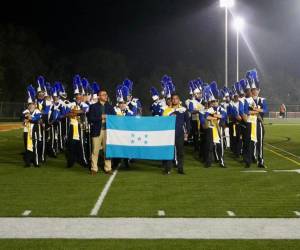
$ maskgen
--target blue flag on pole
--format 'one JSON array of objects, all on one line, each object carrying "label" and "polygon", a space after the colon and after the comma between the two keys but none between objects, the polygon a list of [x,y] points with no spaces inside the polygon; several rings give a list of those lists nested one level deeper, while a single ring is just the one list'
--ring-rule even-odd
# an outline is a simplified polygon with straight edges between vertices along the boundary
[{"label": "blue flag on pole", "polygon": [[174,159],[175,126],[176,116],[164,117],[150,117],[128,116],[113,116],[109,115],[107,118],[107,130],[106,153],[106,158],[123,158],[138,159],[161,160],[170,160]]}]

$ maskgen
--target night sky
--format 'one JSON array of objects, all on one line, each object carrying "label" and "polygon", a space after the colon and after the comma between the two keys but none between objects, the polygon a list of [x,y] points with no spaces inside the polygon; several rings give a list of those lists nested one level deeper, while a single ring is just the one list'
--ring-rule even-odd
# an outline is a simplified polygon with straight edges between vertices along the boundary
[{"label": "night sky", "polygon": [[[37,33],[44,44],[53,46],[65,54],[77,53],[88,48],[99,48],[108,49],[126,56],[129,63],[137,62],[144,65],[143,70],[147,72],[152,70],[158,65],[163,66],[179,61],[184,64],[192,63],[201,69],[209,64],[209,81],[215,80],[213,76],[220,72],[224,75],[224,26],[224,10],[219,7],[219,0],[147,0],[132,1],[134,0],[74,1],[18,1],[12,0],[2,4],[0,19],[0,23],[10,23],[22,26]],[[251,48],[252,55],[245,42],[241,41],[241,70],[257,67],[262,74],[270,74],[274,71],[283,69],[289,74],[296,77],[300,77],[299,67],[300,61],[299,53],[295,53],[298,49],[300,42],[299,24],[300,2],[296,0],[236,0],[236,4],[232,11],[233,15],[242,15],[246,20],[247,26],[243,34]],[[231,26],[229,32],[229,80],[233,83],[235,74],[235,34]],[[198,76],[191,76],[192,79]]]}]

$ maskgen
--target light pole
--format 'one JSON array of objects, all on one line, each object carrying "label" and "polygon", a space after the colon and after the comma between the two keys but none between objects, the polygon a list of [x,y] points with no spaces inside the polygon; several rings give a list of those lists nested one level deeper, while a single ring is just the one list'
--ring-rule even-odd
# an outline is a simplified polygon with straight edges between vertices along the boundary
[{"label": "light pole", "polygon": [[221,8],[225,8],[225,85],[227,88],[228,84],[228,9],[234,6],[234,0],[220,0],[220,6]]},{"label": "light pole", "polygon": [[236,37],[237,41],[236,40],[237,45],[236,47],[237,51],[236,53],[237,59],[236,61],[237,65],[236,80],[238,83],[239,79],[239,35],[240,33],[243,29],[245,25],[245,23],[244,19],[240,17],[236,17],[234,20],[234,21],[233,25],[236,31],[237,35]]}]

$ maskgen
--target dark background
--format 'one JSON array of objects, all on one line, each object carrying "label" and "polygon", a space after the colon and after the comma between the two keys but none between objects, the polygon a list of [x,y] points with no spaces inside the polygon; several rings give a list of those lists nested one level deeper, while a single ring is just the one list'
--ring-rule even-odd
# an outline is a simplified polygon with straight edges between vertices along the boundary
[{"label": "dark background", "polygon": [[[164,73],[172,76],[178,92],[185,98],[188,94],[188,80],[200,77],[207,82],[216,80],[221,88],[224,83],[224,10],[219,7],[219,0],[200,1],[192,0],[147,0],[61,1],[11,1],[2,2],[0,20],[0,101],[26,101],[26,85],[36,84],[36,77],[41,73],[49,81],[61,80],[72,94],[72,76],[77,73],[87,77],[91,82],[95,80],[114,97],[114,87],[127,77],[134,81],[134,95],[139,97],[148,105],[150,101],[149,86],[160,87],[160,79]],[[243,33],[243,38],[240,42],[240,76],[244,75],[246,70],[256,67],[259,71],[264,96],[272,103],[299,103],[299,84],[300,76],[299,67],[300,59],[298,49],[300,42],[299,32],[300,16],[300,2],[296,0],[236,0],[236,4],[232,10],[232,15],[242,15],[246,20],[247,24]],[[234,84],[236,72],[236,35],[232,27],[232,16],[230,16],[229,27],[229,84]]]}]

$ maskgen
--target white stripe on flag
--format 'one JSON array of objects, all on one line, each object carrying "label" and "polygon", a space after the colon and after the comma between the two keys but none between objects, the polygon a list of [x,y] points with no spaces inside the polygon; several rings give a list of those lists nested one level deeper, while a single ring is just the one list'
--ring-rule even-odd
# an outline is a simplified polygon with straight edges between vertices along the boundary
[{"label": "white stripe on flag", "polygon": [[175,130],[153,131],[134,131],[118,130],[108,129],[107,132],[107,144],[110,145],[133,146],[167,146],[174,145],[175,139]]}]

